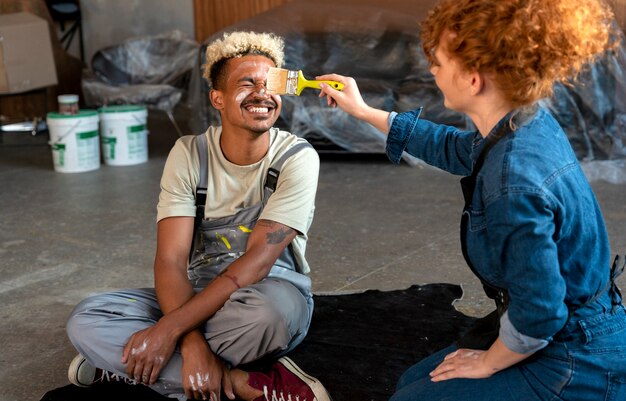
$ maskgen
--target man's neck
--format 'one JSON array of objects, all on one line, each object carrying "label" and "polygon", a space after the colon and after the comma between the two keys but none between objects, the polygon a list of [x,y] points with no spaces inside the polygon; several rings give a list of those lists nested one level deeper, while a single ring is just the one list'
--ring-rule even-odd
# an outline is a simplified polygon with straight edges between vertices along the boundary
[{"label": "man's neck", "polygon": [[226,159],[232,163],[238,165],[250,165],[258,162],[266,155],[269,148],[270,140],[270,134],[269,130],[261,134],[245,131],[234,132],[231,128],[226,130],[223,126],[220,142],[222,152]]}]

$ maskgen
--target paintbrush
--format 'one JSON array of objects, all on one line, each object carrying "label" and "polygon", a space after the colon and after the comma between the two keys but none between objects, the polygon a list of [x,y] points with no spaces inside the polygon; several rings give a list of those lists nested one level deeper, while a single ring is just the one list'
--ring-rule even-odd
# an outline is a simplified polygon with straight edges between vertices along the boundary
[{"label": "paintbrush", "polygon": [[302,71],[294,71],[272,67],[270,67],[268,72],[266,88],[268,94],[289,95],[294,95],[299,96],[304,88],[311,88],[320,89],[320,83],[325,83],[338,90],[342,90],[344,86],[343,84],[335,81],[327,81],[307,80],[303,75]]}]

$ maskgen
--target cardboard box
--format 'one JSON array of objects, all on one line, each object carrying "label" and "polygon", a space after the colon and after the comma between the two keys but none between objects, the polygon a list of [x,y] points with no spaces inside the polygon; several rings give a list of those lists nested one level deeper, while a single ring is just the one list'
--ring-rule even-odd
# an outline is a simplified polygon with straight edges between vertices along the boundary
[{"label": "cardboard box", "polygon": [[47,21],[30,13],[22,12],[9,14],[0,14],[0,94],[20,93],[57,84],[57,76]]}]

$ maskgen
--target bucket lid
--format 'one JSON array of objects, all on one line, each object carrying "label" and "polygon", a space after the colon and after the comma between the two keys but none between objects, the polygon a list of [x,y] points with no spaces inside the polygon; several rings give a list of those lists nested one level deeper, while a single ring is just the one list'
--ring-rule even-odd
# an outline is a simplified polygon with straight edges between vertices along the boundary
[{"label": "bucket lid", "polygon": [[56,112],[51,112],[47,113],[47,118],[50,119],[70,119],[99,116],[98,115],[97,111],[93,110],[79,110],[78,113],[74,114],[64,114]]},{"label": "bucket lid", "polygon": [[111,113],[132,112],[137,112],[146,111],[146,106],[138,105],[114,105],[110,106],[105,106],[98,109],[98,113]]},{"label": "bucket lid", "polygon": [[61,103],[65,104],[70,103],[77,103],[79,100],[79,96],[74,94],[65,94],[63,95],[59,95],[57,98],[58,102]]}]

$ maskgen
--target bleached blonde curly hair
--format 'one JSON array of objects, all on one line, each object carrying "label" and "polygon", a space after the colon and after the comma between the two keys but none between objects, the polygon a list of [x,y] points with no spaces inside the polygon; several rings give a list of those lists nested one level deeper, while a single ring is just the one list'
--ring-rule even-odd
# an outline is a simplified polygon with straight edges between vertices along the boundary
[{"label": "bleached blonde curly hair", "polygon": [[206,61],[203,67],[203,76],[213,88],[218,87],[221,74],[224,66],[227,60],[237,57],[241,57],[245,55],[262,55],[271,59],[279,69],[282,65],[284,60],[284,40],[280,37],[271,33],[262,33],[252,32],[236,31],[229,33],[225,33],[221,39],[217,39],[207,46],[206,51]]}]

